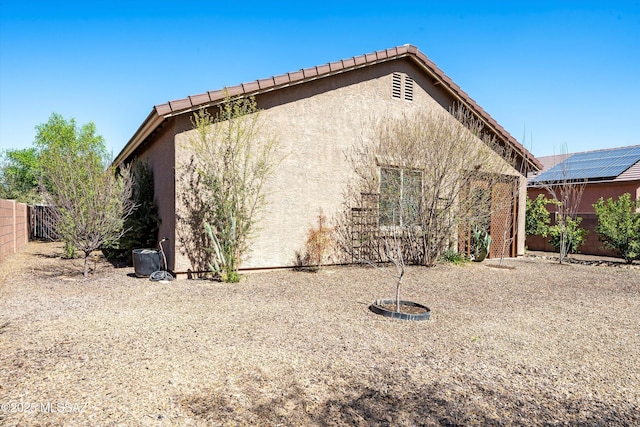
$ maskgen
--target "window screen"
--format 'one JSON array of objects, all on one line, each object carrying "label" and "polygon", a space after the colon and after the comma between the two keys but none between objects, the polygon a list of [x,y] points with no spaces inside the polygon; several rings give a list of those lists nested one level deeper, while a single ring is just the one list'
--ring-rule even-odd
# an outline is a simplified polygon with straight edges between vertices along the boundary
[{"label": "window screen", "polygon": [[380,201],[379,212],[381,225],[393,225],[404,226],[419,224],[420,204],[422,193],[422,173],[418,171],[406,169],[383,167],[380,171]]}]

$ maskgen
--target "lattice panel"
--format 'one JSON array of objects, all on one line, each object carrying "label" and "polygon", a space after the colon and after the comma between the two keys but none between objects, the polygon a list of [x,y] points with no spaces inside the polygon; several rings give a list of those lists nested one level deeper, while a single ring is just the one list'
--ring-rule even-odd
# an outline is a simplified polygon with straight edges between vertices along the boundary
[{"label": "lattice panel", "polygon": [[[491,199],[478,205],[483,206],[491,211],[491,217],[485,226],[491,235],[492,241],[489,258],[501,257],[504,249],[504,256],[509,257],[515,256],[516,241],[515,243],[516,229],[517,189],[515,178],[504,176],[497,180],[494,175],[486,181],[479,180],[472,183],[469,190],[462,197],[474,197],[473,193],[479,191],[485,193]],[[470,255],[472,250],[472,223],[466,222],[461,224],[458,229],[458,251],[463,254]]]},{"label": "lattice panel", "polygon": [[351,231],[353,254],[353,262],[364,260],[376,261],[379,257],[378,246],[379,215],[378,211],[379,199],[379,195],[374,193],[363,193],[361,196],[361,207],[356,207],[351,209],[352,219],[352,227]]},{"label": "lattice panel", "polygon": [[516,198],[515,183],[512,179],[504,182],[497,182],[492,187],[492,211],[490,229],[490,234],[492,238],[492,242],[489,256],[492,258],[498,258],[502,256],[509,257],[515,256],[515,218]]}]

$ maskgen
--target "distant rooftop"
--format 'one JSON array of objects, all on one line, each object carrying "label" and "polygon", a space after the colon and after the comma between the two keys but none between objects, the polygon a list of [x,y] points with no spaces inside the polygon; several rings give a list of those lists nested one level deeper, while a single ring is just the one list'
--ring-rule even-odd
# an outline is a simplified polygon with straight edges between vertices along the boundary
[{"label": "distant rooftop", "polygon": [[640,145],[633,146],[584,152],[566,155],[566,158],[549,169],[530,179],[529,183],[534,185],[537,183],[564,181],[589,181],[614,180],[618,178],[628,170],[632,169],[640,168]]}]

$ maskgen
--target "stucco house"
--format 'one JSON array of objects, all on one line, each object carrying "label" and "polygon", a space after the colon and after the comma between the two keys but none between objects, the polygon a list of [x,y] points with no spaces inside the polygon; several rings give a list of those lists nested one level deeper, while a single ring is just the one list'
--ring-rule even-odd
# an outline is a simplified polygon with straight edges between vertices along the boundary
[{"label": "stucco house", "polygon": [[524,231],[526,178],[522,171],[541,169],[541,164],[515,139],[415,46],[404,45],[234,86],[190,96],[155,106],[114,161],[116,165],[129,162],[136,158],[148,161],[154,170],[155,192],[162,221],[159,234],[170,238],[166,248],[169,268],[177,272],[183,272],[192,267],[181,249],[183,245],[176,233],[179,195],[191,189],[177,179],[180,166],[189,156],[187,142],[193,133],[191,118],[197,109],[214,107],[222,102],[226,93],[232,97],[254,96],[263,117],[274,129],[280,129],[280,147],[286,154],[269,184],[267,212],[258,225],[259,231],[252,240],[250,254],[241,267],[246,269],[294,266],[296,252],[303,247],[310,227],[314,226],[320,209],[330,219],[343,208],[343,194],[350,175],[345,153],[354,142],[363,136],[363,128],[369,121],[386,115],[418,108],[447,110],[455,104],[461,104],[474,114],[503,146],[516,153],[517,161],[511,171],[514,199],[511,210],[514,215],[508,226],[509,257],[524,254]]},{"label": "stucco house", "polygon": [[[589,231],[583,245],[577,249],[584,254],[612,256],[616,254],[612,251],[603,247],[595,231],[598,221],[593,206],[601,197],[605,200],[611,198],[615,200],[625,193],[630,193],[632,201],[640,199],[640,145],[564,154],[553,156],[538,157],[543,166],[543,170],[536,174],[530,174],[527,193],[529,198],[534,199],[540,194],[544,194],[549,197],[544,184],[551,184],[555,182],[574,182],[578,185],[584,185],[584,191],[581,197],[576,216],[583,218],[580,226]],[[526,245],[531,250],[554,251],[553,247],[546,238],[539,236],[527,236]],[[548,205],[547,209],[553,214],[556,210],[553,205]]]}]

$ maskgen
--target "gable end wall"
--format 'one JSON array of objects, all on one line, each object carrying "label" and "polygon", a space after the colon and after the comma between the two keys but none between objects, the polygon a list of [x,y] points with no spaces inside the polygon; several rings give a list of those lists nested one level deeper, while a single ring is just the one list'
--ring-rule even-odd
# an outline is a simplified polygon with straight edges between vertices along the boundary
[{"label": "gable end wall", "polygon": [[[443,89],[435,84],[409,60],[388,62],[258,95],[257,100],[266,124],[280,135],[282,160],[267,190],[269,204],[259,224],[251,246],[252,250],[242,268],[263,268],[293,266],[295,262],[295,252],[303,250],[308,230],[316,225],[320,209],[329,220],[334,219],[343,207],[343,195],[351,175],[345,154],[354,142],[370,140],[370,130],[376,121],[388,114],[398,114],[418,108],[439,109],[448,108],[451,104]],[[189,129],[188,115],[182,115],[175,131],[177,175],[181,165],[189,159],[188,141],[193,131]],[[392,72],[407,73],[415,82],[412,102],[392,97]],[[176,251],[174,269],[183,272],[191,267],[187,258]],[[177,183],[174,194],[190,190]]]}]

